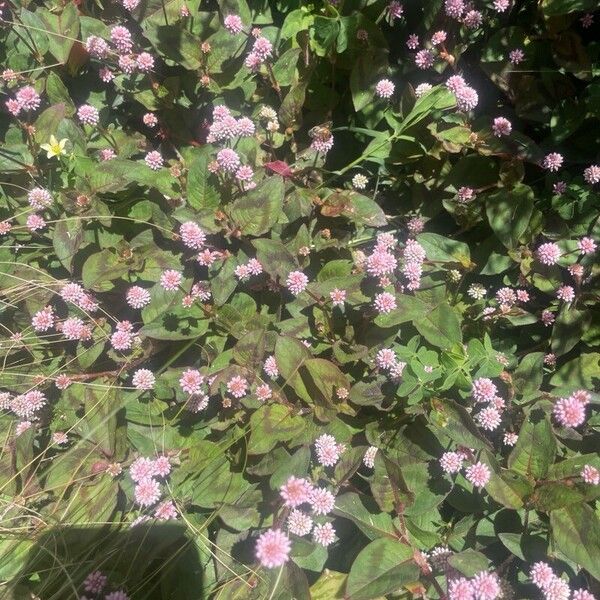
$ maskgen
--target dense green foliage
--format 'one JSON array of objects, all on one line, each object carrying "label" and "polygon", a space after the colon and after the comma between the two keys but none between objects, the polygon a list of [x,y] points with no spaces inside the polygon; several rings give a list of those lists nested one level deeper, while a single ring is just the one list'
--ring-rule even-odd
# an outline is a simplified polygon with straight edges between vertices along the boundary
[{"label": "dense green foliage", "polygon": [[[600,584],[600,421],[600,275],[594,243],[600,241],[600,43],[586,13],[598,6],[592,0],[518,0],[510,6],[480,0],[452,15],[460,0],[390,3],[379,0],[211,0],[74,1],[24,0],[2,4],[0,27],[3,101],[0,123],[0,418],[0,596],[52,598],[130,598],[296,600],[469,599],[452,591],[453,582],[468,578],[477,598],[560,598],[531,582],[531,566],[543,560],[574,589],[598,593]],[[335,507],[321,515],[310,500],[316,527],[334,528],[335,541],[289,532],[290,505],[279,492],[292,475],[335,494]],[[270,568],[256,543],[269,529],[282,530],[292,541],[286,564]],[[502,590],[487,597],[476,586],[480,574],[487,571]],[[84,579],[97,569],[109,578],[103,592],[86,589]],[[148,479],[136,475],[146,457],[167,462]],[[334,436],[331,461],[321,455],[324,434]],[[485,469],[480,486],[472,468]]]}]

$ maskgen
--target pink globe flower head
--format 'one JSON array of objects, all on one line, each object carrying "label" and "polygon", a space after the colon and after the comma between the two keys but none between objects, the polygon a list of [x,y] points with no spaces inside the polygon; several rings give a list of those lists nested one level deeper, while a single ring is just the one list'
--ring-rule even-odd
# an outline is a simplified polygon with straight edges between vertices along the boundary
[{"label": "pink globe flower head", "polygon": [[243,23],[241,18],[237,15],[232,14],[226,16],[224,20],[224,26],[230,33],[235,34],[240,34],[243,30]]},{"label": "pink globe flower head", "polygon": [[388,252],[387,250],[376,247],[371,255],[367,258],[366,269],[370,275],[379,277],[380,276],[393,273],[397,266],[397,261],[394,255]]},{"label": "pink globe flower head", "polygon": [[489,482],[491,475],[489,467],[483,463],[478,462],[466,468],[465,475],[466,479],[476,488],[482,488]]},{"label": "pink globe flower head", "polygon": [[122,0],[123,7],[127,10],[132,11],[139,5],[140,1],[141,0]]},{"label": "pink globe flower head", "polygon": [[129,306],[135,309],[140,309],[144,307],[150,303],[151,299],[150,293],[142,287],[138,286],[132,286],[127,292],[126,297],[126,301]]},{"label": "pink globe flower head", "polygon": [[430,51],[426,49],[422,49],[417,52],[415,56],[415,65],[420,69],[425,70],[433,66],[434,62],[434,56]]},{"label": "pink globe flower head", "polygon": [[445,452],[441,457],[439,461],[441,467],[444,472],[449,474],[458,473],[462,467],[464,459],[464,457],[462,454],[455,452]]},{"label": "pink globe flower head", "polygon": [[562,301],[568,303],[572,302],[575,298],[575,289],[571,286],[563,285],[558,288],[556,294],[557,298]]},{"label": "pink globe flower head", "polygon": [[562,165],[564,160],[562,155],[554,152],[549,154],[545,156],[542,162],[542,167],[547,170],[551,172],[557,172]]},{"label": "pink globe flower head", "polygon": [[572,600],[596,600],[595,596],[589,592],[583,589],[578,589],[573,592]]},{"label": "pink globe flower head", "polygon": [[473,200],[476,196],[476,192],[471,187],[463,186],[458,189],[457,195],[459,203],[467,203]]},{"label": "pink globe flower head", "polygon": [[483,22],[483,16],[481,12],[477,10],[470,10],[463,16],[463,23],[467,28],[471,29],[475,29],[481,26]]},{"label": "pink globe flower head", "polygon": [[313,138],[311,143],[310,148],[316,152],[323,154],[327,154],[332,148],[334,144],[334,136],[330,134],[327,138],[317,137]]},{"label": "pink globe flower head", "polygon": [[580,473],[584,482],[591,485],[595,485],[595,486],[600,484],[600,471],[592,465],[585,464]]},{"label": "pink globe flower head", "polygon": [[498,394],[498,390],[495,384],[488,378],[479,378],[473,381],[472,395],[476,402],[491,402]]},{"label": "pink globe flower head", "polygon": [[37,411],[48,403],[44,394],[37,390],[31,390],[13,398],[10,402],[10,410],[19,417],[28,419],[34,416]]},{"label": "pink globe flower head", "polygon": [[163,478],[167,477],[170,473],[172,468],[169,458],[163,455],[158,457],[152,461],[153,476]]},{"label": "pink globe flower head", "polygon": [[391,312],[395,309],[397,305],[395,296],[388,292],[383,292],[376,295],[373,304],[377,311],[381,314],[386,314]]},{"label": "pink globe flower head", "polygon": [[164,161],[160,152],[156,151],[151,151],[146,155],[145,160],[146,165],[151,169],[156,171],[163,167]]},{"label": "pink globe flower head", "polygon": [[456,96],[457,106],[461,111],[468,111],[473,110],[477,106],[478,102],[478,95],[476,91],[472,88],[468,86],[464,86],[456,91],[455,96]]},{"label": "pink globe flower head", "polygon": [[488,431],[492,431],[498,428],[501,422],[501,416],[499,412],[496,408],[492,407],[487,407],[478,413],[477,417],[477,421],[480,427]]},{"label": "pink globe flower head", "polygon": [[395,366],[397,362],[397,358],[395,352],[391,349],[384,348],[378,351],[376,355],[375,361],[377,365],[380,369],[387,370],[391,369]]},{"label": "pink globe flower head", "polygon": [[36,210],[42,210],[52,205],[53,201],[52,196],[48,190],[38,187],[36,187],[29,191],[27,196],[30,206]]},{"label": "pink globe flower head", "polygon": [[137,62],[134,56],[126,54],[119,56],[118,63],[120,69],[125,75],[130,75],[136,72],[137,66]]},{"label": "pink globe flower head", "polygon": [[107,67],[102,67],[99,71],[99,77],[102,82],[106,83],[110,83],[115,77],[115,75],[113,71],[112,71]]},{"label": "pink globe flower head", "polygon": [[273,47],[271,43],[267,38],[261,36],[257,37],[253,45],[251,54],[257,56],[260,62],[264,62],[272,56]]},{"label": "pink globe flower head", "polygon": [[5,103],[5,105],[10,114],[14,116],[18,116],[21,112],[22,108],[19,102],[15,99],[8,99]]},{"label": "pink globe flower head", "polygon": [[135,60],[137,68],[143,73],[147,73],[151,71],[154,67],[155,62],[154,58],[150,53],[146,52],[142,52],[137,56]]},{"label": "pink globe flower head", "polygon": [[77,114],[79,119],[81,123],[94,126],[98,124],[99,120],[99,114],[98,110],[94,107],[86,104],[79,107]]},{"label": "pink globe flower head", "polygon": [[320,464],[324,466],[334,466],[339,460],[341,451],[340,446],[332,435],[327,434],[323,434],[315,440],[315,450],[317,455],[317,459]]},{"label": "pink globe flower head", "polygon": [[235,176],[238,181],[244,182],[248,182],[252,180],[254,176],[254,172],[252,168],[247,165],[243,165],[236,171]]},{"label": "pink globe flower head", "polygon": [[388,79],[382,79],[376,84],[375,91],[376,95],[381,98],[386,99],[391,98],[394,93],[395,87],[394,83]]},{"label": "pink globe flower head", "polygon": [[409,49],[412,50],[416,50],[419,46],[419,39],[418,35],[414,34],[410,34],[408,37],[406,44]]},{"label": "pink globe flower head", "polygon": [[171,269],[162,272],[160,279],[160,283],[161,287],[167,291],[174,291],[178,290],[180,286],[183,279],[182,274],[178,271]]},{"label": "pink globe flower head", "polygon": [[149,127],[154,128],[158,123],[158,119],[154,113],[150,112],[144,114],[142,119],[144,124]]},{"label": "pink globe flower head", "polygon": [[239,376],[233,376],[227,383],[227,391],[234,397],[238,399],[244,397],[247,393],[248,387],[248,383],[246,379]]},{"label": "pink globe flower head", "polygon": [[117,25],[112,28],[110,33],[111,41],[115,46],[119,54],[127,54],[131,53],[133,46],[131,34],[127,28],[123,26]]},{"label": "pink globe flower head", "polygon": [[312,484],[307,479],[291,476],[287,481],[280,489],[280,495],[284,501],[284,505],[295,508],[306,502],[308,502],[313,488]]},{"label": "pink globe flower head", "polygon": [[314,513],[318,515],[325,515],[330,513],[334,509],[335,503],[335,497],[331,492],[324,488],[314,487],[310,493],[309,502]]},{"label": "pink globe flower head", "polygon": [[51,306],[46,306],[45,308],[35,313],[32,319],[32,326],[36,332],[44,332],[53,327],[55,320],[53,309]]},{"label": "pink globe flower head", "polygon": [[197,223],[191,221],[187,221],[180,226],[179,233],[184,244],[188,247],[197,250],[201,249],[204,245],[206,241],[206,236],[204,232]]},{"label": "pink globe flower head", "polygon": [[592,238],[588,237],[582,237],[577,243],[577,247],[583,255],[592,254],[596,252],[597,246],[595,242]]},{"label": "pink globe flower head", "polygon": [[561,251],[558,245],[554,243],[549,243],[542,244],[537,248],[536,252],[536,256],[539,261],[543,264],[548,266],[553,265],[557,263],[561,257]]},{"label": "pink globe flower head", "polygon": [[182,390],[186,393],[191,394],[197,394],[201,392],[201,387],[205,380],[204,376],[197,370],[192,369],[188,369],[184,371],[179,381],[180,386]]},{"label": "pink globe flower head", "polygon": [[407,229],[411,235],[416,235],[420,233],[424,230],[425,223],[422,217],[412,217],[407,223]]},{"label": "pink globe flower head", "polygon": [[562,398],[557,401],[553,409],[553,413],[558,423],[565,427],[576,428],[585,422],[586,417],[585,408],[585,404],[576,398],[570,397],[568,398]]},{"label": "pink globe flower head", "polygon": [[309,281],[307,276],[300,271],[291,271],[286,280],[286,286],[293,295],[298,295],[305,290],[307,286]]},{"label": "pink globe flower head", "polygon": [[333,306],[343,306],[346,300],[346,291],[336,288],[330,292],[330,298],[332,302]]},{"label": "pink globe flower head", "polygon": [[292,509],[287,520],[287,526],[290,533],[300,536],[307,535],[312,530],[313,524],[312,518],[308,514],[296,509]]},{"label": "pink globe flower head", "polygon": [[467,578],[461,578],[449,580],[448,585],[448,600],[475,600],[474,590],[471,582]]},{"label": "pink globe flower head", "polygon": [[26,225],[29,230],[33,232],[39,231],[44,229],[47,225],[47,224],[43,217],[37,214],[30,214],[26,220]]},{"label": "pink globe flower head", "polygon": [[511,122],[507,119],[503,117],[496,117],[493,122],[492,127],[493,132],[496,137],[501,137],[510,135],[512,130],[512,126]]},{"label": "pink globe flower head", "polygon": [[100,159],[103,163],[104,162],[114,159],[116,155],[115,151],[111,148],[106,148],[108,149],[102,149],[99,154]]},{"label": "pink globe flower head", "polygon": [[509,54],[509,60],[513,65],[517,65],[524,61],[525,57],[524,51],[521,49],[513,49]]},{"label": "pink globe flower head", "polygon": [[25,86],[16,92],[15,98],[22,110],[35,110],[40,107],[41,101],[41,97],[32,86]]},{"label": "pink globe flower head", "polygon": [[507,307],[511,307],[515,304],[517,300],[517,296],[514,290],[507,287],[499,289],[496,293],[496,298],[500,304]]},{"label": "pink globe flower head", "polygon": [[96,595],[100,593],[104,588],[106,584],[108,579],[106,575],[99,571],[94,571],[88,575],[85,579],[83,583],[84,590],[91,593]]},{"label": "pink globe flower head", "polygon": [[442,44],[446,41],[447,37],[447,33],[444,31],[437,31],[432,35],[431,42],[433,46],[437,46]]},{"label": "pink globe flower head", "polygon": [[481,572],[477,573],[472,580],[472,584],[475,596],[478,600],[496,600],[502,596],[502,592],[497,575],[482,570]]},{"label": "pink globe flower head", "polygon": [[600,165],[591,165],[584,170],[584,179],[589,185],[594,185],[600,182]]},{"label": "pink globe flower head", "polygon": [[220,168],[226,172],[231,173],[235,173],[241,165],[240,159],[238,154],[233,150],[229,148],[224,148],[218,152],[217,157],[217,162]]},{"label": "pink globe flower head", "polygon": [[495,11],[501,13],[506,12],[506,11],[510,6],[510,0],[494,0],[493,4],[492,5]]},{"label": "pink globe flower head", "polygon": [[97,36],[92,36],[86,39],[85,47],[87,52],[93,57],[99,59],[103,59],[107,57],[109,53],[109,46],[105,40]]},{"label": "pink globe flower head", "polygon": [[388,4],[387,11],[389,15],[392,20],[399,19],[403,16],[403,7],[401,3],[396,0],[393,0]]},{"label": "pink globe flower head", "polygon": [[235,129],[236,135],[243,137],[252,137],[255,133],[256,129],[254,124],[251,119],[246,117],[242,117],[236,121],[235,125]]},{"label": "pink globe flower head", "polygon": [[262,567],[271,568],[280,567],[288,561],[291,548],[291,544],[287,535],[278,529],[272,529],[263,533],[257,540],[255,548],[256,557]]},{"label": "pink globe flower head", "polygon": [[157,506],[154,513],[154,517],[160,521],[165,521],[175,519],[179,516],[176,508],[172,501],[164,501]]},{"label": "pink globe flower head", "polygon": [[460,19],[464,12],[466,7],[465,6],[464,0],[445,0],[445,11],[447,15],[451,17],[456,19]]},{"label": "pink globe flower head", "polygon": [[256,396],[259,401],[264,402],[272,397],[273,393],[271,387],[267,384],[260,384],[256,389]]},{"label": "pink globe flower head", "polygon": [[541,315],[541,318],[542,322],[545,326],[549,326],[553,324],[555,320],[555,316],[554,313],[548,310],[544,310]]},{"label": "pink globe flower head", "polygon": [[453,93],[456,94],[459,89],[466,87],[466,83],[463,77],[459,75],[453,75],[448,78],[445,84],[448,89]]},{"label": "pink globe flower head", "polygon": [[134,498],[136,503],[143,507],[149,507],[156,503],[160,498],[161,495],[159,483],[155,480],[151,478],[146,478],[136,485],[134,489]]},{"label": "pink globe flower head", "polygon": [[508,446],[513,446],[517,443],[518,439],[518,434],[511,432],[506,432],[503,437],[503,443]]},{"label": "pink globe flower head", "polygon": [[569,600],[571,593],[568,583],[557,576],[554,576],[551,581],[547,587],[544,591],[545,598],[548,600]]},{"label": "pink globe flower head", "polygon": [[375,459],[378,449],[376,446],[370,446],[365,452],[363,456],[363,463],[366,467],[371,469],[374,468]]},{"label": "pink globe flower head", "polygon": [[264,361],[264,366],[263,366],[265,373],[272,379],[276,379],[279,375],[279,370],[277,366],[276,360],[274,356],[270,356]]},{"label": "pink globe flower head", "polygon": [[133,337],[131,333],[127,331],[121,330],[117,330],[111,335],[110,342],[112,347],[116,350],[123,351],[131,349],[133,342]]},{"label": "pink globe flower head", "polygon": [[146,369],[137,369],[132,378],[132,383],[135,388],[139,390],[148,390],[152,389],[155,383],[155,376],[150,370]]},{"label": "pink globe flower head", "polygon": [[332,544],[335,540],[335,531],[331,523],[327,522],[327,523],[315,525],[313,531],[313,541],[318,544],[322,546],[326,547]]}]

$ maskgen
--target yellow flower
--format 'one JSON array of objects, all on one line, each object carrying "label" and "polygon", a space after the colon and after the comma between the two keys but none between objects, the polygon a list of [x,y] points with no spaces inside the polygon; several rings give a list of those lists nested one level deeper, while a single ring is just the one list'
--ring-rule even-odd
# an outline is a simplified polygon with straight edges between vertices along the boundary
[{"label": "yellow flower", "polygon": [[50,158],[64,154],[66,154],[65,149],[66,144],[68,140],[67,138],[63,138],[59,142],[54,135],[51,135],[49,143],[45,144],[41,144],[40,148],[47,152],[47,158]]}]

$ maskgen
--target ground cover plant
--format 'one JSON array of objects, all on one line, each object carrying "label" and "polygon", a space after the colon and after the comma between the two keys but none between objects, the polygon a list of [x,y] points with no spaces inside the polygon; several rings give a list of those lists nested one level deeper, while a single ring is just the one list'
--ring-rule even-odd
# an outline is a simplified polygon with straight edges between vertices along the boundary
[{"label": "ground cover plant", "polygon": [[600,46],[594,22],[595,0],[427,0],[403,3],[378,0],[72,0],[7,0],[0,5],[1,72],[0,166],[0,595],[7,598],[333,600],[406,599],[488,600],[503,599],[591,600],[600,595],[600,289],[597,245],[600,238]]}]

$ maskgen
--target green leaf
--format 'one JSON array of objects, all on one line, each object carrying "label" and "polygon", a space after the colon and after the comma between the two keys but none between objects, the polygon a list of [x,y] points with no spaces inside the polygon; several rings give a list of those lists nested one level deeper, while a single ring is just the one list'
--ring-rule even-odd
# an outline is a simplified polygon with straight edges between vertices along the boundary
[{"label": "green leaf", "polygon": [[91,290],[100,292],[111,290],[114,286],[113,282],[128,273],[129,269],[129,265],[121,261],[116,254],[106,249],[91,255],[85,262],[82,271],[82,280],[85,287]]},{"label": "green leaf", "polygon": [[208,170],[208,165],[212,157],[211,150],[208,147],[199,149],[194,148],[191,152],[192,157],[188,172],[187,183],[187,199],[190,206],[198,210],[210,208],[216,208],[219,204],[220,197],[216,188],[210,184],[211,175]]},{"label": "green leaf", "polygon": [[347,582],[346,591],[349,600],[371,600],[397,590],[408,584],[418,580],[420,571],[413,559],[413,551],[409,546],[391,539],[384,538],[373,541],[360,552],[351,567]]},{"label": "green leaf", "polygon": [[386,71],[387,67],[388,56],[386,51],[380,48],[370,48],[365,52],[360,54],[354,64],[350,76],[350,88],[354,105],[354,109],[358,112],[362,110],[373,101],[375,84],[382,78]]},{"label": "green leaf", "polygon": [[489,560],[481,553],[471,549],[466,550],[453,554],[449,557],[448,562],[452,567],[467,577],[472,577],[481,571],[486,571],[489,567]]},{"label": "green leaf", "polygon": [[591,323],[591,315],[589,311],[579,310],[565,304],[562,308],[557,317],[553,328],[551,345],[553,353],[559,356],[567,353],[577,345],[583,336],[584,332]]},{"label": "green leaf", "polygon": [[328,217],[333,217],[344,216],[356,224],[374,227],[381,227],[387,224],[387,220],[383,211],[374,200],[360,194],[353,192],[336,192],[327,197],[321,208],[321,215]]},{"label": "green leaf", "polygon": [[543,365],[544,353],[530,353],[523,357],[513,375],[513,384],[516,392],[521,395],[526,399],[533,397],[539,393],[543,378]]},{"label": "green leaf", "polygon": [[600,371],[600,353],[585,353],[564,364],[552,377],[550,381],[552,385],[559,387],[568,387],[571,389],[575,389],[579,387],[591,389],[594,385],[593,381],[597,378]]},{"label": "green leaf", "polygon": [[73,262],[83,240],[83,233],[82,222],[77,219],[72,219],[64,218],[64,220],[60,220],[56,223],[52,240],[54,250],[59,260],[68,271],[72,274]]},{"label": "green leaf", "polygon": [[544,15],[549,16],[564,15],[576,12],[592,11],[598,8],[596,0],[543,0],[541,5]]},{"label": "green leaf", "polygon": [[79,36],[79,17],[76,5],[72,3],[67,3],[64,6],[60,15],[57,15],[44,8],[38,9],[35,14],[39,16],[44,23],[47,30],[50,51],[59,62],[66,63],[75,41]]},{"label": "green leaf", "polygon": [[476,449],[484,449],[490,447],[487,441],[481,434],[479,429],[466,409],[452,400],[444,400],[435,398],[431,401],[434,409],[432,416],[435,426],[443,430],[443,432],[455,442],[460,445]]},{"label": "green leaf", "polygon": [[202,64],[202,57],[201,45],[196,37],[184,28],[174,25],[149,26],[144,33],[145,37],[149,40],[160,55],[168,60],[171,64],[178,65],[186,69],[194,71],[200,68]]},{"label": "green leaf", "polygon": [[417,236],[417,240],[424,249],[428,260],[444,262],[455,262],[467,267],[471,264],[469,247],[465,243],[450,239],[434,233],[422,233]]},{"label": "green leaf", "polygon": [[537,479],[545,477],[551,464],[553,464],[557,448],[557,444],[549,416],[540,409],[535,409],[530,411],[521,428],[517,442],[508,459],[508,465],[512,470],[527,476]]},{"label": "green leaf", "polygon": [[339,495],[336,499],[334,514],[350,520],[370,539],[376,539],[385,536],[394,537],[395,532],[392,518],[387,512],[382,512],[371,497],[351,492]]},{"label": "green leaf", "polygon": [[248,452],[251,454],[264,454],[271,450],[280,441],[286,441],[290,440],[304,430],[304,422],[301,417],[292,415],[289,408],[279,404],[260,406],[252,415],[250,421],[250,438],[248,444]]},{"label": "green leaf", "polygon": [[533,212],[534,195],[533,190],[527,186],[520,184],[511,190],[503,189],[487,196],[486,203],[486,211],[489,224],[500,241],[508,248],[514,248],[518,245],[520,240],[528,241],[529,236],[526,235]]},{"label": "green leaf", "polygon": [[597,513],[587,504],[574,504],[550,512],[550,521],[552,533],[552,538],[558,549],[567,557],[587,570],[596,580],[600,580],[600,563],[597,559],[600,555],[600,521]]},{"label": "green leaf", "polygon": [[243,235],[258,236],[268,232],[278,220],[282,212],[284,189],[283,179],[278,176],[272,176],[262,181],[255,189],[248,192],[234,202],[229,214]]}]

